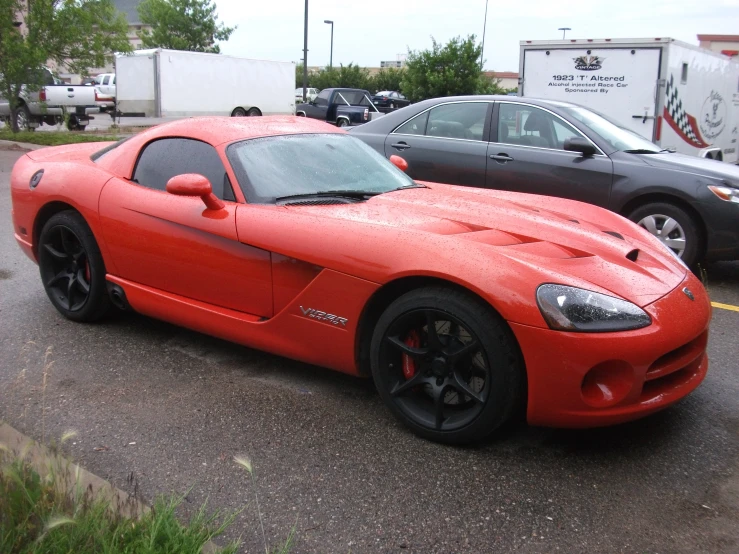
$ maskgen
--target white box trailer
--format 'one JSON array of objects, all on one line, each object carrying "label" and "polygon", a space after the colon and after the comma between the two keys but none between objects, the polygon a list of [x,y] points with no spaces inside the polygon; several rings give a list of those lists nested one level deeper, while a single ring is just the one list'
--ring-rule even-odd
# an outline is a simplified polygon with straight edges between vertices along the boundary
[{"label": "white box trailer", "polygon": [[664,148],[688,154],[736,163],[739,116],[739,62],[726,56],[669,38],[647,39],[587,39],[520,42],[519,95],[564,101],[580,104],[605,115],[618,124],[633,131]]},{"label": "white box trailer", "polygon": [[160,49],[137,51],[131,54],[116,56],[117,112],[122,116],[174,119],[194,116],[295,115],[295,63],[258,60],[216,54]]}]

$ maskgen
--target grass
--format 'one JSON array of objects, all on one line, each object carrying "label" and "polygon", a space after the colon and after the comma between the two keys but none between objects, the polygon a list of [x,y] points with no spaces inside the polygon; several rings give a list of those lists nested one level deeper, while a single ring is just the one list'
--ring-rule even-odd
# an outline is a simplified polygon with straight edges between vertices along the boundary
[{"label": "grass", "polygon": [[[66,483],[67,467],[50,467],[43,478],[22,455],[17,457],[4,446],[0,455],[0,550],[3,554],[120,553],[152,554],[165,553],[199,554],[206,543],[221,534],[232,524],[239,512],[225,515],[217,511],[209,515],[204,504],[186,525],[180,524],[174,513],[186,495],[157,498],[153,507],[138,518],[121,516],[123,506],[113,506],[109,500],[93,497],[90,489],[81,490],[77,480],[69,488]],[[239,542],[232,542],[221,551],[226,554],[237,552]]]},{"label": "grass", "polygon": [[42,145],[47,146],[54,146],[68,144],[95,142],[116,141],[122,138],[116,135],[95,134],[87,132],[46,131],[42,132],[26,132],[12,133],[7,127],[0,130],[0,140],[4,140]]}]

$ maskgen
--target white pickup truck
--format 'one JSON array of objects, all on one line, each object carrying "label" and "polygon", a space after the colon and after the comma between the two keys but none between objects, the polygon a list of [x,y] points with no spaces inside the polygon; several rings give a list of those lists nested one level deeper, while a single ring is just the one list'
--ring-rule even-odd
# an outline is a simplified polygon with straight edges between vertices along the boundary
[{"label": "white pickup truck", "polygon": [[[32,131],[43,123],[54,125],[61,122],[65,114],[69,114],[67,125],[70,130],[84,130],[89,122],[89,115],[99,113],[99,108],[96,104],[96,92],[94,87],[81,85],[67,85],[56,79],[48,69],[42,67],[43,79],[43,85],[38,92],[31,92],[23,88],[18,98],[20,106],[16,113],[16,119],[19,129]],[[0,96],[0,119],[9,125],[11,113],[8,100]]]}]

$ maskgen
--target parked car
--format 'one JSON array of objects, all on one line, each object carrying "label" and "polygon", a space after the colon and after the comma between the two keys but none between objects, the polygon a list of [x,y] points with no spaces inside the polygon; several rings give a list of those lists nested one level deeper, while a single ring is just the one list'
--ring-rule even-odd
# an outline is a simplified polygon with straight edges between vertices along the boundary
[{"label": "parked car", "polygon": [[392,164],[405,165],[398,156],[390,162],[354,137],[320,122],[295,117],[186,119],[154,127],[119,143],[70,145],[27,152],[14,166],[11,176],[13,227],[17,243],[40,268],[40,281],[54,307],[73,322],[98,320],[114,305],[260,349],[354,375],[372,376],[386,405],[404,424],[423,437],[447,443],[472,442],[486,437],[519,412],[535,425],[582,427],[607,425],[642,417],[673,404],[694,390],[706,376],[710,301],[700,281],[660,242],[635,224],[600,207],[558,198],[415,182]]},{"label": "parked car", "polygon": [[316,97],[315,100],[307,103],[301,103],[296,106],[296,115],[317,119],[333,123],[339,127],[345,127],[359,125],[371,120],[377,115],[382,115],[372,102],[369,92],[361,89],[337,88],[323,89]]},{"label": "parked car", "polygon": [[99,91],[104,94],[110,96],[114,98],[116,97],[116,73],[106,73],[96,76],[95,80],[95,84]]},{"label": "parked car", "polygon": [[[320,91],[316,88],[307,88],[306,91],[307,101],[310,102],[315,100]],[[296,102],[301,103],[303,102],[303,89],[302,87],[296,88],[295,93],[295,98]]]},{"label": "parked car", "polygon": [[470,186],[540,194],[579,200],[607,208],[628,218],[650,231],[689,265],[704,260],[739,260],[739,167],[665,151],[640,136],[613,123],[605,116],[571,103],[504,96],[470,96],[427,100],[352,130],[353,134],[387,157],[400,153],[408,163],[410,177]]},{"label": "parked car", "polygon": [[[98,113],[99,109],[95,104],[95,93],[93,87],[82,85],[72,85],[64,83],[54,77],[51,71],[46,68],[40,68],[42,85],[38,92],[29,91],[26,87],[22,88],[18,100],[20,106],[15,115],[17,125],[20,130],[33,131],[42,124],[54,125],[60,123],[64,114],[69,114],[67,126],[71,130],[84,130],[88,123],[91,114]],[[0,118],[9,126],[11,115],[10,104],[8,100],[0,97]]]},{"label": "parked car", "polygon": [[385,112],[391,111],[409,105],[410,101],[397,91],[379,91],[372,98],[372,100],[375,105],[380,111]]}]

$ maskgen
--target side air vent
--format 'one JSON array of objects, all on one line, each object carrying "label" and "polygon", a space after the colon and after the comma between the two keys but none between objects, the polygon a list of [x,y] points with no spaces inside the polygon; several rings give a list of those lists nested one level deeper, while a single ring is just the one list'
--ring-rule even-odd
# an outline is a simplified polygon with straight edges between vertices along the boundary
[{"label": "side air vent", "polygon": [[626,254],[626,258],[634,262],[637,260],[639,253],[639,249],[635,249],[630,251],[630,252]]},{"label": "side air vent", "polygon": [[602,231],[605,233],[615,237],[621,240],[624,240],[624,238],[620,233],[613,231]]}]

